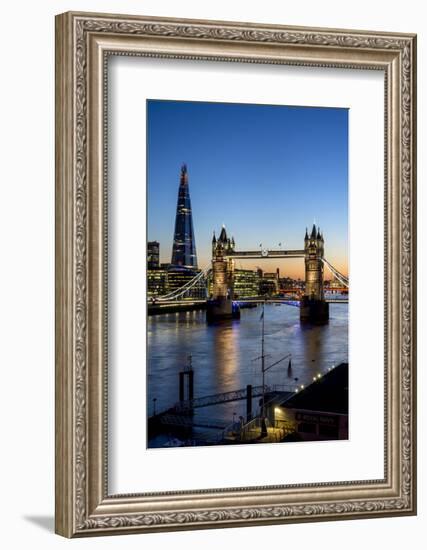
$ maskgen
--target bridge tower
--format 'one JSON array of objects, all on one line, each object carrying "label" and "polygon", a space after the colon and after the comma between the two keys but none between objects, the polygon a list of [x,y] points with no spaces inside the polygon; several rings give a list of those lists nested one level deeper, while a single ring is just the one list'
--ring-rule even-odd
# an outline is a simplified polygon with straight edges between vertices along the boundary
[{"label": "bridge tower", "polygon": [[306,230],[304,242],[305,262],[305,293],[301,300],[300,309],[300,320],[304,322],[310,322],[314,324],[326,324],[329,319],[329,304],[325,301],[324,292],[324,266],[323,262],[324,252],[324,237],[314,223],[310,236]]},{"label": "bridge tower", "polygon": [[234,293],[234,260],[230,256],[233,252],[235,246],[234,239],[228,237],[225,227],[223,226],[218,240],[214,233],[212,241],[212,295],[207,304],[207,320],[212,321],[224,319],[240,318],[240,311],[238,305],[233,303]]}]

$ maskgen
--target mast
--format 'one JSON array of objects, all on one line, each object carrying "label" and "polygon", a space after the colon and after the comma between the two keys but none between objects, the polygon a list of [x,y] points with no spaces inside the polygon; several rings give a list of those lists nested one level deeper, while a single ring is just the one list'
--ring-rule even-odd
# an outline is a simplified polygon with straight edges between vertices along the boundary
[{"label": "mast", "polygon": [[265,321],[264,316],[265,318],[265,301],[263,302],[262,319],[262,344],[261,355],[262,377],[262,406],[261,413],[264,417],[265,409],[265,358],[264,349]]},{"label": "mast", "polygon": [[[270,355],[265,355],[265,299],[262,305],[262,311],[260,319],[262,322],[262,327],[261,350],[261,356],[253,360],[261,360],[262,382],[262,399],[261,416],[265,415],[265,373],[272,368],[280,363],[284,360],[291,357],[291,353],[288,353],[282,357],[278,360],[267,366],[265,364],[265,358]],[[289,370],[290,362],[289,360],[288,370]]]}]

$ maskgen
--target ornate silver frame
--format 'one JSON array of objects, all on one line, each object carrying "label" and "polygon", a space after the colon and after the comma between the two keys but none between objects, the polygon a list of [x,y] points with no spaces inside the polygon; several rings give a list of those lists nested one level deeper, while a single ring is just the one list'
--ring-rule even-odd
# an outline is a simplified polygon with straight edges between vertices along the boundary
[{"label": "ornate silver frame", "polygon": [[[416,427],[415,423],[416,303],[415,131],[416,109],[416,36],[408,34],[288,27],[239,23],[80,13],[66,13],[56,17],[56,459],[56,532],[66,537],[312,521],[416,514]],[[105,211],[105,118],[106,114],[105,59],[110,54],[258,63],[293,64],[322,67],[366,68],[385,72],[386,258],[386,372],[385,479],[356,482],[313,484],[109,496],[106,481],[106,364]]]}]

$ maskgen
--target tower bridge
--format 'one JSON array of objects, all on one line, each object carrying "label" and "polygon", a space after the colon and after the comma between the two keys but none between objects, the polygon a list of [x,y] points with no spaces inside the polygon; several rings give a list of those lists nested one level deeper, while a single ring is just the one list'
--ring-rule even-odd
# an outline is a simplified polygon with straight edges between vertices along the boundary
[{"label": "tower bridge", "polygon": [[326,265],[337,280],[348,288],[348,279],[332,266],[324,257],[324,236],[314,223],[310,234],[306,230],[303,248],[292,250],[270,250],[266,249],[250,250],[237,250],[233,237],[228,237],[225,227],[222,228],[218,239],[213,234],[212,245],[212,267],[197,273],[197,260],[190,196],[187,165],[183,164],[181,170],[177,204],[171,266],[179,273],[183,270],[189,270],[198,274],[180,286],[160,296],[150,298],[152,307],[166,307],[167,303],[183,301],[192,296],[191,292],[199,286],[206,288],[208,277],[212,275],[212,296],[206,301],[208,321],[219,319],[236,318],[240,316],[240,308],[234,299],[235,273],[235,259],[269,259],[304,258],[305,266],[305,292],[299,301],[301,321],[307,321],[317,324],[326,324],[329,318],[329,306],[324,293],[324,266]]},{"label": "tower bridge", "polygon": [[152,298],[152,307],[165,306],[172,301],[176,303],[193,297],[190,292],[201,286],[206,289],[208,277],[212,277],[212,296],[206,301],[208,321],[219,319],[236,318],[240,316],[239,306],[234,299],[235,275],[235,261],[239,259],[269,259],[304,258],[305,268],[305,291],[299,302],[301,321],[307,321],[317,324],[326,324],[329,318],[329,306],[324,294],[324,266],[326,265],[333,275],[343,286],[348,287],[348,278],[335,269],[324,257],[324,236],[314,223],[310,235],[306,229],[303,248],[287,250],[270,250],[266,249],[250,250],[237,250],[233,237],[228,237],[225,227],[222,228],[218,239],[213,234],[212,245],[212,267],[197,273],[197,259],[189,187],[187,166],[183,163],[181,170],[177,204],[171,266],[177,272],[189,270],[198,274],[177,288],[169,289],[168,293]]},{"label": "tower bridge", "polygon": [[300,303],[300,320],[317,324],[324,324],[328,322],[329,316],[329,303],[325,300],[324,289],[324,238],[318,227],[314,223],[310,234],[306,231],[304,239],[304,248],[297,250],[236,250],[234,238],[229,238],[224,226],[217,240],[215,233],[212,242],[212,269],[213,291],[212,299],[208,301],[207,318],[211,321],[219,319],[237,318],[241,315],[234,301],[234,267],[236,259],[305,258],[305,292]]},{"label": "tower bridge", "polygon": [[[270,259],[303,258],[305,265],[305,291],[299,300],[292,301],[281,299],[268,300],[274,302],[299,306],[301,321],[316,324],[327,324],[329,317],[329,302],[341,302],[345,301],[325,295],[324,286],[324,269],[325,265],[345,289],[349,286],[348,278],[339,272],[324,256],[324,238],[318,227],[314,224],[311,233],[306,232],[304,239],[304,248],[284,250],[283,249],[273,250],[262,249],[256,250],[237,250],[234,239],[228,237],[225,227],[223,227],[218,238],[214,235],[212,241],[212,261],[211,266],[201,271],[192,279],[179,288],[152,300],[152,307],[167,308],[174,304],[188,305],[190,298],[192,302],[202,302],[206,305],[208,321],[239,318],[240,314],[239,302],[256,302],[265,301],[265,298],[255,297],[248,299],[236,300],[234,295],[235,261],[239,259]],[[206,298],[195,299],[191,297],[191,293],[194,288],[204,282],[207,289],[207,280],[212,277],[212,293],[209,298],[206,290]]]}]

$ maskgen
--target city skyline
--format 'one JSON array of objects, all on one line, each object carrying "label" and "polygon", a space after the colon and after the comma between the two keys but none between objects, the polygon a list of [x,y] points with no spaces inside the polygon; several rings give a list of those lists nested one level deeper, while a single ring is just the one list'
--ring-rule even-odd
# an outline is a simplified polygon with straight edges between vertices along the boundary
[{"label": "city skyline", "polygon": [[[187,164],[199,269],[210,265],[213,230],[218,235],[223,224],[235,240],[237,249],[301,249],[305,232],[315,222],[323,231],[327,258],[343,273],[348,275],[348,205],[348,111],[344,109],[148,100],[147,105],[148,240],[160,242],[160,262],[170,264],[173,240],[177,192],[179,185],[181,164]],[[236,268],[270,271],[280,268],[281,276],[304,278],[304,262],[300,259],[236,260]]]}]

